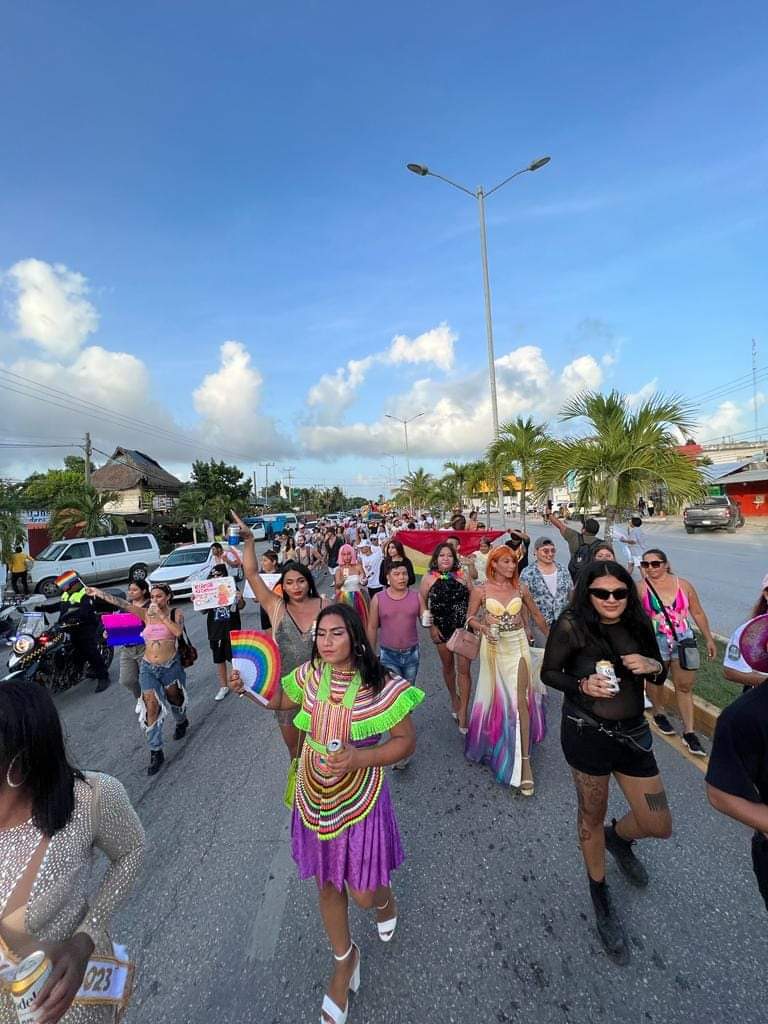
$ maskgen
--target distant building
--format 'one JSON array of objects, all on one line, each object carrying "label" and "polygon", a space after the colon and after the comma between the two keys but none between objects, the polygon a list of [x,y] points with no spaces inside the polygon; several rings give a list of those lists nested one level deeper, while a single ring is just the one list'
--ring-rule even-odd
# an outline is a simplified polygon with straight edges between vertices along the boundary
[{"label": "distant building", "polygon": [[170,511],[176,503],[183,483],[169,473],[152,458],[138,451],[117,447],[107,464],[92,472],[91,479],[93,486],[99,491],[114,491],[118,493],[118,500],[106,506],[106,511],[117,515],[128,516],[133,520],[142,519],[148,520],[153,513]]},{"label": "distant building", "polygon": [[715,467],[710,467],[707,475],[712,483],[720,489],[720,493],[724,493],[737,502],[745,518],[768,517],[768,454],[764,451],[754,457],[732,467],[725,474],[713,471]]}]

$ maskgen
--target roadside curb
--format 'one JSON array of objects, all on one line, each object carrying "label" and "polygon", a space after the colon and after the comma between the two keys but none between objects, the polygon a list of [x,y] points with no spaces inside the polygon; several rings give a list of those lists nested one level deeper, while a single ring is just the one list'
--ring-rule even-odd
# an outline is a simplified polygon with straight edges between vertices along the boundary
[{"label": "roadside curb", "polygon": [[[694,722],[696,729],[711,738],[713,734],[721,709],[712,703],[693,695],[694,713]],[[664,706],[676,712],[677,704],[674,687],[666,682],[663,689],[663,700]]]}]

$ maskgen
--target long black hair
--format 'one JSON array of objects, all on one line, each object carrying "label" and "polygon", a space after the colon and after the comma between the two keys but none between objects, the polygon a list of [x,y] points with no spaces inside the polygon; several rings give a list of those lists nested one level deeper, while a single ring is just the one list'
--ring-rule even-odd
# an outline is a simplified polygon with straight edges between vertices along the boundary
[{"label": "long black hair", "polygon": [[453,559],[453,563],[450,571],[457,572],[460,568],[460,564],[456,550],[446,540],[438,544],[435,548],[430,559],[429,568],[432,571],[438,571],[438,558],[441,551],[446,548],[451,551]]},{"label": "long black hair", "polygon": [[22,782],[21,788],[32,804],[32,819],[37,828],[49,837],[66,826],[73,814],[75,803],[74,784],[76,779],[84,780],[82,773],[70,764],[66,754],[61,724],[54,702],[46,689],[39,685],[21,682],[8,682],[0,687],[0,778],[6,780],[9,776]]},{"label": "long black hair", "polygon": [[[308,567],[303,565],[294,560],[290,560],[281,566],[281,574],[279,583],[281,587],[288,572],[295,572],[302,576],[307,582],[308,586],[308,598],[319,598],[319,596],[313,576]],[[283,600],[287,606],[290,602],[290,598],[283,588],[282,593]]]},{"label": "long black hair", "polygon": [[385,542],[384,549],[385,558],[393,558],[389,554],[389,550],[390,546],[394,546],[397,553],[397,557],[405,561],[406,557],[403,545],[398,539],[390,538]]},{"label": "long black hair", "polygon": [[[371,687],[376,693],[380,691],[390,674],[382,665],[371,646],[357,612],[346,604],[338,603],[323,608],[316,619],[316,632],[324,618],[330,615],[338,615],[343,621],[351,646],[350,659],[355,670],[360,672],[363,685]],[[315,637],[312,644],[311,661],[316,665],[322,662]]]},{"label": "long black hair", "polygon": [[577,578],[568,612],[571,618],[576,620],[591,638],[596,640],[605,639],[606,635],[598,614],[593,605],[589,592],[593,583],[603,577],[613,577],[619,580],[627,589],[626,607],[619,619],[643,647],[648,643],[652,648],[656,643],[655,636],[651,622],[644,610],[637,592],[633,579],[625,568],[615,561],[592,561],[582,569]]}]

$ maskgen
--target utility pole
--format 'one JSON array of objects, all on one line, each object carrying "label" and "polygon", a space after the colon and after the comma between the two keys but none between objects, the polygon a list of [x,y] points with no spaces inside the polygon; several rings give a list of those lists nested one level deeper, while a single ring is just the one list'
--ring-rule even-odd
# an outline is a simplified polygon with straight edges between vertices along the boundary
[{"label": "utility pole", "polygon": [[84,448],[85,456],[85,483],[86,487],[91,487],[91,463],[92,447],[90,433],[86,431]]},{"label": "utility pole", "polygon": [[264,462],[258,464],[265,469],[265,478],[264,501],[265,507],[268,507],[269,502],[268,499],[268,473],[269,467],[275,466],[275,462]]},{"label": "utility pole", "polygon": [[292,485],[294,474],[295,467],[291,466],[283,467],[283,471],[288,481],[288,500],[290,505],[292,505]]},{"label": "utility pole", "polygon": [[757,346],[756,339],[752,338],[752,367],[753,389],[753,403],[755,440],[757,440],[759,435],[758,426],[757,382]]}]

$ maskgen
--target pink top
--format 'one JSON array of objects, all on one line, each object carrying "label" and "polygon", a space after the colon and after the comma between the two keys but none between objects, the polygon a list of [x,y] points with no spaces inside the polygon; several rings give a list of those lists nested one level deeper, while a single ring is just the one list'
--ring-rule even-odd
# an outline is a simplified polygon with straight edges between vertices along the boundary
[{"label": "pink top", "polygon": [[167,626],[161,623],[155,624],[147,624],[142,632],[142,637],[146,643],[153,641],[174,641],[177,639]]},{"label": "pink top", "polygon": [[[666,610],[676,632],[680,637],[689,632],[691,628],[688,615],[689,609],[689,603],[686,591],[680,586],[679,581],[673,602],[666,606]],[[654,596],[646,584],[642,600],[643,608],[651,619],[657,636],[663,635],[674,640],[670,627],[659,600]]]},{"label": "pink top", "polygon": [[397,600],[389,597],[386,588],[377,594],[380,628],[380,646],[395,650],[406,650],[418,645],[418,631],[417,627],[420,611],[419,595],[414,591],[409,591],[404,598]]}]

